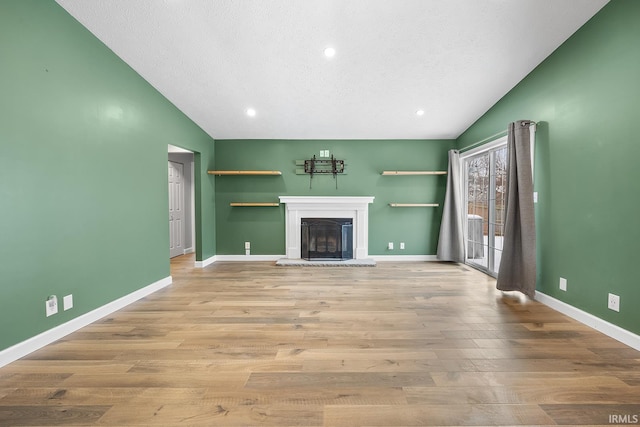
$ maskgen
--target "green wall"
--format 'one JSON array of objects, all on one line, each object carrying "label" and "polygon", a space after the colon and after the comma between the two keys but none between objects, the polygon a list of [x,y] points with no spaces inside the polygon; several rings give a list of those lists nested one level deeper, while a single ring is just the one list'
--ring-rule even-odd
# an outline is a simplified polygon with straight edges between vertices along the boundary
[{"label": "green wall", "polygon": [[[370,255],[435,255],[441,208],[389,208],[388,202],[443,202],[445,177],[381,177],[381,170],[446,169],[446,153],[456,141],[312,140],[224,140],[215,142],[215,165],[212,140],[52,0],[5,0],[0,3],[0,92],[4,101],[0,105],[0,195],[3,213],[0,223],[0,350],[8,347],[168,276],[167,174],[167,143],[196,151],[196,188],[197,257],[200,261],[216,254],[244,254],[244,241],[252,241],[252,254],[284,254],[284,208],[230,208],[231,201],[277,201],[278,195],[371,195],[377,197],[370,207]],[[640,1],[613,0],[607,6],[463,134],[456,142],[462,148],[506,128],[509,121],[525,118],[538,121],[536,168],[539,268],[538,290],[634,332],[640,334],[640,290],[633,269],[640,233],[636,223],[640,205],[636,197],[640,169],[635,166],[640,147],[634,128],[640,97],[640,50],[634,45],[640,38]],[[348,163],[347,174],[338,178],[338,190],[331,176],[316,177],[310,190],[308,175],[295,175],[295,160],[308,158],[325,148]],[[211,177],[207,169],[279,169],[284,175],[276,177]],[[63,295],[74,294],[74,309],[46,318],[43,303],[49,294]],[[621,295],[621,313],[606,310],[607,292]],[[568,292],[558,291],[558,277],[568,278]],[[388,241],[397,243],[394,252],[385,249]],[[406,242],[407,250],[397,250],[400,240]]]},{"label": "green wall", "polygon": [[[284,205],[277,207],[230,207],[229,202],[278,202],[278,196],[375,196],[374,203],[369,206],[369,255],[431,255],[436,253],[441,213],[441,208],[390,208],[388,203],[442,203],[446,184],[445,176],[380,176],[382,170],[447,170],[447,151],[453,147],[454,140],[215,140],[216,170],[281,170],[282,176],[219,176],[216,181],[217,253],[221,255],[244,254],[244,241],[251,241],[251,255],[285,255]],[[337,176],[337,184],[331,175],[315,176],[309,189],[309,175],[296,175],[295,161],[310,158],[326,148],[338,158],[347,160],[346,174]],[[387,242],[395,242],[395,251],[387,250]],[[399,242],[405,242],[406,250],[399,250]]]},{"label": "green wall", "polygon": [[[458,139],[459,146],[464,147],[506,128],[509,122],[519,119],[531,119],[539,122],[536,140],[535,187],[539,194],[539,202],[536,206],[538,237],[538,290],[635,333],[640,333],[640,293],[635,262],[639,255],[640,240],[638,186],[640,179],[640,139],[636,130],[640,108],[640,27],[638,23],[640,4],[637,0],[613,0]],[[621,310],[618,314],[606,308],[608,292],[621,296]],[[558,285],[560,276],[568,280],[568,292],[560,291]]]},{"label": "green wall", "polygon": [[[200,259],[215,255],[214,205],[213,201],[214,179],[205,173],[213,161],[213,141],[52,0],[3,0],[0,4],[0,156],[0,196],[2,211],[0,226],[0,350],[8,347],[159,280],[169,276],[167,205],[167,143],[198,151],[196,167],[201,176],[198,192],[199,241],[197,246]],[[45,318],[45,299],[52,294],[57,295],[61,307],[63,295],[74,294],[74,309]]]}]

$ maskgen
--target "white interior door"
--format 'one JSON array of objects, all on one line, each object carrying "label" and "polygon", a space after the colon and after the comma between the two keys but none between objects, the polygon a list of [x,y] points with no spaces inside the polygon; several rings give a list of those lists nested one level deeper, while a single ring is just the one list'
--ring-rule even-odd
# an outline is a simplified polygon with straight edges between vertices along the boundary
[{"label": "white interior door", "polygon": [[184,254],[184,181],[183,177],[184,165],[180,163],[169,161],[168,164],[169,204],[169,221],[170,243],[170,258]]}]

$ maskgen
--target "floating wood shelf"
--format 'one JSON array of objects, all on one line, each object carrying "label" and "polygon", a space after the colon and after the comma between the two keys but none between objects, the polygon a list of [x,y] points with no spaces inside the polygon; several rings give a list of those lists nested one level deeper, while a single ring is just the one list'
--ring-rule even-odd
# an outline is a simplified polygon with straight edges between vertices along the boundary
[{"label": "floating wood shelf", "polygon": [[272,170],[211,170],[207,173],[215,175],[282,175],[282,171]]},{"label": "floating wood shelf", "polygon": [[380,174],[383,175],[397,175],[395,176],[404,175],[445,175],[448,173],[445,171],[384,171]]},{"label": "floating wood shelf", "polygon": [[389,203],[390,208],[391,207],[437,207],[440,205],[436,203],[426,204],[428,203]]},{"label": "floating wood shelf", "polygon": [[273,203],[251,202],[232,202],[229,206],[236,207],[275,207],[281,205],[278,203]]}]

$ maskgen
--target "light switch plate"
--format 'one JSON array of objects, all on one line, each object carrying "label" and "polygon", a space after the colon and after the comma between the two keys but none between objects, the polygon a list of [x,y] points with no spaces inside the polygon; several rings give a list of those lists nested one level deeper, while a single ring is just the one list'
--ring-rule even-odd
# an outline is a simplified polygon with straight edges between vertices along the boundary
[{"label": "light switch plate", "polygon": [[65,311],[70,309],[73,308],[73,295],[71,294],[68,295],[63,297],[63,310]]}]

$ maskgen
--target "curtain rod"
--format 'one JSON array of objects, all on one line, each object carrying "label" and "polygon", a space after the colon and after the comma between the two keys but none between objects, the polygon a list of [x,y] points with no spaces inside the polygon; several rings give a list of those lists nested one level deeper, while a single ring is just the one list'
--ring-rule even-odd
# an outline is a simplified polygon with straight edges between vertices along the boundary
[{"label": "curtain rod", "polygon": [[[459,150],[460,153],[465,152],[477,146],[481,145],[486,142],[496,138],[502,136],[506,135],[508,133],[508,129],[503,129],[505,130],[500,131],[495,134],[485,138]],[[530,121],[528,124],[531,125],[537,125],[537,122]]]},{"label": "curtain rod", "polygon": [[495,134],[485,138],[470,145],[464,148],[459,150],[460,153],[465,152],[482,144],[493,139],[497,138],[497,137],[506,135],[508,133],[508,129],[505,129]]}]

